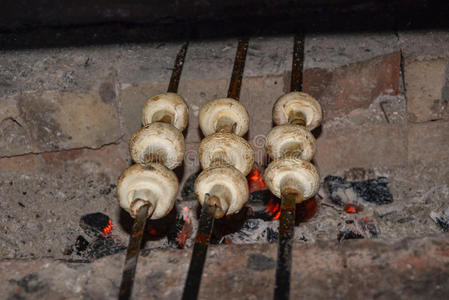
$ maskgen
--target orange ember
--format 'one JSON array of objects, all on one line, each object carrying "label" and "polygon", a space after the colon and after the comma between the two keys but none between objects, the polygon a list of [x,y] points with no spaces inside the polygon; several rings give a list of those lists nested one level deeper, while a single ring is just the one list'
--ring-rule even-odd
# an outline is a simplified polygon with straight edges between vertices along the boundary
[{"label": "orange ember", "polygon": [[363,210],[362,206],[358,206],[351,204],[346,204],[344,208],[344,211],[348,213],[357,213]]},{"label": "orange ember", "polygon": [[266,186],[263,179],[261,171],[256,167],[254,167],[248,176],[248,181],[249,189],[250,193],[261,190],[263,190],[267,187]]},{"label": "orange ember", "polygon": [[266,207],[266,209],[270,214],[272,216],[272,220],[276,220],[279,219],[281,213],[280,209],[280,205],[278,201],[277,203],[273,198],[270,198],[270,200]]},{"label": "orange ember", "polygon": [[108,223],[103,229],[103,231],[104,235],[108,236],[110,235],[113,228],[113,225],[111,220],[109,218]]}]

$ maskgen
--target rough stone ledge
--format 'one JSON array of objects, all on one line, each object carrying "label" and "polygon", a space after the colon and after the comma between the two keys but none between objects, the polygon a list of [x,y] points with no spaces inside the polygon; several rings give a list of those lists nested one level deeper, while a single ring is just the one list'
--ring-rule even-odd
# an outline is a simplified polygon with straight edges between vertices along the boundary
[{"label": "rough stone ledge", "polygon": [[[371,240],[352,240],[339,244],[335,242],[319,242],[313,245],[295,244],[293,250],[293,264],[291,290],[291,298],[318,299],[338,298],[347,299],[371,299],[375,298],[388,299],[445,299],[449,292],[449,241],[446,234],[440,234],[435,236],[416,239],[405,239],[388,243]],[[60,299],[64,298],[81,299],[115,298],[118,292],[124,258],[123,253],[98,260],[90,264],[65,262],[48,258],[33,260],[0,260],[0,279],[5,283],[0,291],[0,298],[14,298],[31,297],[35,299]],[[209,251],[200,292],[200,299],[272,299],[274,284],[275,261],[277,245],[273,244],[212,246]],[[134,297],[141,298],[145,297],[161,299],[180,299],[184,284],[191,254],[191,250],[156,250],[143,253],[139,261],[134,289]]]}]

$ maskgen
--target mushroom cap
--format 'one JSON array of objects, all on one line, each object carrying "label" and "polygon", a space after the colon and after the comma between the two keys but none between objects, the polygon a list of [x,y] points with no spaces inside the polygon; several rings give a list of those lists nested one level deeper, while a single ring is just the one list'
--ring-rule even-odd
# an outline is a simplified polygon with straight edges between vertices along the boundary
[{"label": "mushroom cap", "polygon": [[244,106],[239,102],[231,98],[220,98],[206,103],[201,109],[199,115],[199,124],[204,135],[208,136],[218,131],[217,125],[220,119],[221,118],[228,119],[235,124],[235,135],[242,136],[248,131],[249,125],[249,116]]},{"label": "mushroom cap", "polygon": [[291,112],[301,112],[304,116],[306,120],[306,126],[305,126],[308,130],[312,130],[320,125],[322,118],[322,110],[320,105],[316,99],[309,95],[305,93],[299,92],[290,92],[280,97],[276,102],[273,107],[273,114],[272,112],[273,122],[277,125],[283,125],[289,123],[289,116]]},{"label": "mushroom cap", "polygon": [[[238,212],[245,204],[247,202],[249,195],[248,183],[245,176],[235,168],[231,166],[218,166],[216,167],[211,167],[202,171],[197,178],[194,185],[194,190],[196,198],[198,199],[201,205],[203,205],[206,195],[207,194],[213,195],[213,190],[221,189],[224,190],[223,194],[229,195],[228,199],[221,199],[224,197],[220,197],[221,206],[228,216],[229,215]],[[220,217],[223,215],[216,215],[216,217]]]},{"label": "mushroom cap", "polygon": [[250,172],[254,162],[254,151],[249,143],[244,139],[234,134],[228,133],[215,133],[203,139],[200,145],[199,150],[200,163],[203,169],[209,168],[214,159],[218,158],[237,169],[245,176]]},{"label": "mushroom cap", "polygon": [[185,148],[185,143],[182,133],[175,127],[167,123],[155,122],[143,127],[131,137],[129,148],[131,157],[136,163],[143,164],[153,162],[161,163],[170,169],[173,169],[181,164],[184,156]]},{"label": "mushroom cap", "polygon": [[281,158],[270,163],[264,173],[264,180],[271,192],[278,197],[281,198],[281,188],[283,183],[288,181],[296,183],[294,188],[302,192],[303,200],[311,198],[318,192],[320,184],[320,177],[318,172],[314,165],[307,161],[297,158]]},{"label": "mushroom cap", "polygon": [[175,93],[164,93],[152,97],[148,99],[144,106],[142,110],[142,123],[144,126],[153,123],[153,117],[156,113],[166,111],[173,115],[172,125],[181,131],[181,132],[187,127],[189,114],[188,111],[188,107],[184,99],[179,95]]},{"label": "mushroom cap", "polygon": [[[153,163],[145,165],[134,164],[122,173],[118,181],[117,189],[119,204],[125,210],[135,219],[139,207],[147,202],[151,202],[151,206],[148,212],[152,219],[158,219],[168,214],[173,208],[178,189],[178,180],[174,172],[159,164]],[[139,202],[135,200],[140,199]]]},{"label": "mushroom cap", "polygon": [[296,150],[295,156],[308,161],[312,159],[316,150],[315,138],[304,126],[291,124],[287,124],[274,127],[267,136],[266,149],[271,158],[275,160],[287,156],[291,157],[295,150]]}]

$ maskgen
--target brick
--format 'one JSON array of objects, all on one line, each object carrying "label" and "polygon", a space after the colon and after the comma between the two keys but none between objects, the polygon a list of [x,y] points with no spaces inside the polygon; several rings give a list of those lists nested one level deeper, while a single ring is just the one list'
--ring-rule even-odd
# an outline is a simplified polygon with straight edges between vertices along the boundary
[{"label": "brick", "polygon": [[266,136],[272,127],[272,109],[275,102],[278,98],[284,94],[284,81],[282,76],[271,76],[269,77],[252,77],[243,79],[240,99],[241,103],[246,107],[250,117],[250,126],[247,138],[251,141],[261,136]]},{"label": "brick", "polygon": [[37,153],[49,151],[87,147],[92,148],[98,148],[105,144],[114,143],[120,138],[120,132],[117,105],[111,93],[103,91],[102,95],[95,93],[74,93],[66,92],[46,91],[44,92],[25,92],[15,97],[15,103],[18,113],[12,110],[10,115],[1,121],[1,129],[5,138],[0,144],[0,156],[8,156],[19,155],[32,152]]},{"label": "brick", "polygon": [[8,157],[0,158],[0,173],[6,173],[15,172],[21,174],[25,172],[30,172],[35,170],[40,167],[41,163],[39,159],[38,155],[32,154],[20,156],[12,157]]},{"label": "brick", "polygon": [[400,53],[396,52],[365,61],[344,66],[333,69],[314,68],[305,70],[304,74],[303,91],[317,98],[323,108],[325,121],[344,116],[355,109],[366,108],[380,95],[397,95],[399,91]]},{"label": "brick", "polygon": [[431,120],[445,119],[449,119],[449,110],[448,106],[449,96],[449,83],[448,64],[446,59],[418,60],[413,60],[405,59],[404,68],[404,75],[408,112],[408,120],[414,122],[423,122]]},{"label": "brick", "polygon": [[338,170],[343,170],[358,167],[367,168],[404,166],[407,162],[407,135],[405,126],[374,125],[368,128],[344,128],[332,130],[323,129],[323,131],[317,140],[317,152],[314,159],[323,177]]},{"label": "brick", "polygon": [[125,142],[128,142],[132,135],[141,128],[141,119],[142,109],[148,98],[167,91],[168,83],[156,83],[142,82],[142,83],[130,85],[122,85],[122,90],[120,94],[121,110],[120,119],[121,117],[122,128]]},{"label": "brick", "polygon": [[76,172],[87,173],[102,173],[109,174],[111,179],[114,180],[121,174],[121,172],[127,168],[129,164],[126,159],[122,154],[120,150],[120,146],[115,144],[102,147],[99,149],[78,149],[53,152],[47,152],[41,154],[43,165],[43,167],[51,169],[75,168]]},{"label": "brick", "polygon": [[449,154],[448,150],[449,146],[449,122],[445,121],[438,121],[434,122],[430,122],[415,124],[409,124],[408,141],[408,160],[410,164],[421,164],[438,165],[446,163],[449,163]]},{"label": "brick", "polygon": [[215,99],[226,97],[229,84],[229,79],[218,79],[216,80],[206,80],[184,81],[180,81],[179,92],[182,95],[186,101],[189,108],[189,124],[187,129],[184,133],[186,143],[199,143],[203,137],[201,130],[199,127],[198,119],[199,111],[204,104]]}]

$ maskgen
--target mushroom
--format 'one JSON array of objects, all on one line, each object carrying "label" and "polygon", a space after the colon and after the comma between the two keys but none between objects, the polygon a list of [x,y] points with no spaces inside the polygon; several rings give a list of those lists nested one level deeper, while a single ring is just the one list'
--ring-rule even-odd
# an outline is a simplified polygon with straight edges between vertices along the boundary
[{"label": "mushroom", "polygon": [[279,98],[274,105],[272,115],[275,125],[294,124],[304,125],[308,130],[312,130],[321,124],[322,117],[322,112],[320,104],[311,96],[305,93],[299,92],[291,92],[284,95]]},{"label": "mushroom", "polygon": [[243,207],[247,201],[249,194],[248,184],[245,176],[235,168],[231,166],[215,166],[202,171],[197,178],[194,185],[194,193],[202,206],[207,194],[218,198],[217,204],[219,206],[216,211],[215,217],[218,218],[238,212]]},{"label": "mushroom", "polygon": [[156,122],[162,122],[171,124],[182,132],[186,127],[188,123],[188,108],[186,103],[183,98],[179,95],[175,93],[164,93],[155,96],[148,99],[142,110],[142,124],[145,126],[151,123]]},{"label": "mushroom", "polygon": [[204,135],[207,136],[217,132],[222,132],[233,133],[239,136],[243,136],[248,131],[249,125],[249,116],[244,106],[234,99],[228,98],[224,98],[211,101],[205,104],[201,109],[199,115],[199,124]]},{"label": "mushroom", "polygon": [[230,165],[236,168],[245,176],[250,172],[254,162],[254,151],[249,143],[244,139],[234,134],[228,133],[216,133],[209,136],[202,140],[199,149],[200,162],[203,169],[207,169],[211,166],[226,165]]},{"label": "mushroom", "polygon": [[159,164],[152,163],[146,165],[134,164],[123,172],[119,178],[117,188],[119,204],[125,210],[135,219],[139,208],[143,205],[151,205],[148,211],[148,215],[152,219],[158,219],[163,217],[169,213],[173,207],[178,189],[178,181],[174,172]]},{"label": "mushroom", "polygon": [[137,163],[146,163],[155,162],[163,164],[169,169],[173,169],[181,164],[184,156],[185,148],[185,143],[182,133],[172,125],[166,123],[156,122],[157,123],[152,123],[142,128],[134,134],[130,141],[130,146],[129,146],[131,158]]},{"label": "mushroom", "polygon": [[282,194],[287,190],[293,190],[299,192],[303,196],[297,198],[297,202],[308,199],[314,196],[318,191],[320,184],[320,177],[315,167],[310,162],[297,158],[281,158],[270,163],[264,173],[264,180],[271,192],[278,197],[281,198]]},{"label": "mushroom", "polygon": [[316,150],[315,139],[311,132],[301,125],[287,124],[274,127],[267,136],[267,140],[266,149],[271,158],[275,160],[284,157],[297,157],[309,161],[313,158]]}]

